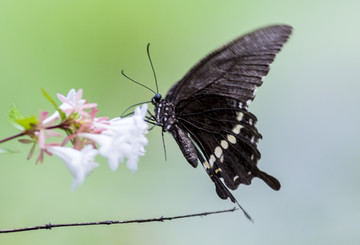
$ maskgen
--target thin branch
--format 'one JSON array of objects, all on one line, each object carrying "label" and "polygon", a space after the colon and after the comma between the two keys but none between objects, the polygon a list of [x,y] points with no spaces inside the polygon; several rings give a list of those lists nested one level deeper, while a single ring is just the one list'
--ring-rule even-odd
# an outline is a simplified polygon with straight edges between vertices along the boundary
[{"label": "thin branch", "polygon": [[0,230],[0,233],[10,233],[26,231],[39,230],[45,229],[50,230],[54,228],[63,227],[83,226],[104,225],[123,224],[138,223],[161,222],[168,221],[166,220],[171,220],[187,218],[193,217],[204,216],[223,213],[232,212],[236,211],[239,208],[235,207],[234,208],[225,210],[205,212],[185,215],[176,216],[168,217],[164,217],[162,216],[158,218],[144,219],[129,220],[117,221],[112,221],[110,220],[94,222],[76,223],[54,224],[49,223],[44,225],[36,226],[21,228],[4,230]]},{"label": "thin branch", "polygon": [[24,132],[21,132],[21,133],[8,137],[4,139],[0,140],[0,144],[10,140],[14,139],[18,137],[24,136],[25,135]]},{"label": "thin branch", "polygon": [[[0,140],[0,144],[14,139],[20,137],[25,136],[31,134],[32,134],[36,131],[38,131],[38,129],[34,130],[35,129],[31,129],[29,130],[25,130],[22,132],[12,136],[8,137],[4,139]],[[66,129],[66,128],[68,125],[66,123],[62,122],[62,123],[52,126],[46,127],[47,130],[52,129],[59,128]]]}]

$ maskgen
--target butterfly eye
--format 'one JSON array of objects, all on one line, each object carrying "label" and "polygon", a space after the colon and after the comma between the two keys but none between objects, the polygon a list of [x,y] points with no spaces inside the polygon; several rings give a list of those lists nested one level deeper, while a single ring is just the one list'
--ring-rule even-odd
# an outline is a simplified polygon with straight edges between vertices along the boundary
[{"label": "butterfly eye", "polygon": [[155,104],[159,103],[162,98],[161,94],[157,93],[152,99],[152,103]]}]

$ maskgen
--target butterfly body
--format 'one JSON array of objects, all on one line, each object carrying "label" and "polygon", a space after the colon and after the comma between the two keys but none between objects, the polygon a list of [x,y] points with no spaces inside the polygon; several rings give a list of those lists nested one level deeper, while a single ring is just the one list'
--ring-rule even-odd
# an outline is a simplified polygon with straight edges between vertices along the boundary
[{"label": "butterfly body", "polygon": [[156,120],[158,123],[163,129],[163,131],[169,131],[173,129],[174,124],[176,121],[174,110],[174,105],[171,103],[169,103],[163,99],[160,99],[156,104],[155,112],[155,116]]},{"label": "butterfly body", "polygon": [[241,184],[249,185],[254,177],[260,178],[274,190],[280,189],[280,184],[278,180],[262,171],[256,165],[261,156],[257,148],[258,140],[262,137],[255,126],[257,119],[255,115],[248,111],[248,106],[255,96],[255,89],[262,84],[262,78],[268,73],[270,65],[279,51],[290,35],[292,27],[283,25],[277,25],[263,28],[235,40],[210,54],[193,67],[184,77],[171,88],[163,100],[160,94],[156,94],[152,101],[155,107],[155,118],[158,125],[172,134],[187,161],[194,167],[201,163],[211,179],[215,184],[218,196],[223,199],[230,198],[233,202],[237,202],[228,189],[235,190]]}]

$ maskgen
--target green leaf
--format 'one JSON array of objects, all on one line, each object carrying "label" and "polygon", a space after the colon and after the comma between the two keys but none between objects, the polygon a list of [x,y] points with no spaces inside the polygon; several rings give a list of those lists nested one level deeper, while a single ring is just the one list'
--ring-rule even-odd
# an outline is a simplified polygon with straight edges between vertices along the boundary
[{"label": "green leaf", "polygon": [[41,90],[46,99],[53,105],[56,111],[58,111],[61,117],[61,119],[65,119],[66,117],[65,113],[62,111],[56,103],[46,91],[42,88],[41,89]]},{"label": "green leaf", "polygon": [[14,122],[18,119],[22,119],[23,117],[20,112],[16,107],[15,104],[12,104],[9,111],[8,115],[8,119],[12,122]]},{"label": "green leaf", "polygon": [[66,118],[66,114],[59,108],[57,110],[59,113],[62,120],[64,120]]},{"label": "green leaf", "polygon": [[30,117],[18,119],[15,120],[15,124],[16,123],[21,126],[26,130],[31,129],[33,126],[38,124],[38,121],[36,117],[34,116],[30,116]]},{"label": "green leaf", "polygon": [[41,90],[46,99],[54,106],[57,111],[58,107],[56,103],[46,91],[42,88],[41,89]]},{"label": "green leaf", "polygon": [[16,104],[12,104],[9,110],[8,116],[8,120],[17,128],[20,130],[24,130],[24,128],[16,122],[18,121],[16,120],[20,120],[24,118],[21,114],[20,112],[15,105]]},{"label": "green leaf", "polygon": [[16,153],[19,151],[17,151],[8,149],[0,148],[0,154]]}]

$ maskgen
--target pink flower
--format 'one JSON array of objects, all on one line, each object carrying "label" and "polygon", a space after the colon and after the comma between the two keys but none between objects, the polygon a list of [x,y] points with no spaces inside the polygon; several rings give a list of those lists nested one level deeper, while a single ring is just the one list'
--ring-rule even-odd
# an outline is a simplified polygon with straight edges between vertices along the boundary
[{"label": "pink flower", "polygon": [[[72,189],[75,190],[77,186],[83,183],[85,179],[99,164],[94,161],[94,157],[99,154],[108,159],[109,167],[113,170],[117,169],[119,164],[126,159],[128,168],[133,172],[137,171],[139,157],[145,154],[145,146],[149,143],[145,135],[148,131],[148,125],[145,120],[147,113],[147,103],[135,109],[134,115],[124,118],[117,118],[110,120],[106,117],[96,117],[98,110],[95,103],[88,103],[82,97],[83,92],[80,88],[76,93],[75,89],[71,89],[66,97],[58,93],[58,98],[62,103],[59,107],[59,112],[57,111],[50,116],[48,112],[39,111],[39,120],[34,117],[26,118],[21,122],[24,127],[23,132],[15,137],[27,135],[30,139],[22,139],[21,143],[32,143],[33,145],[28,156],[30,158],[37,144],[39,146],[40,152],[37,158],[36,162],[43,162],[45,154],[50,155],[55,155],[61,158],[73,177],[73,182]],[[54,141],[53,138],[63,136],[61,140]],[[53,103],[52,99],[44,92],[45,96]],[[63,135],[54,130],[64,130]],[[57,124],[53,123],[60,118],[62,120]],[[71,142],[72,147],[65,147],[70,144]]]},{"label": "pink flower", "polygon": [[38,131],[34,132],[34,135],[37,136],[37,142],[40,149],[40,152],[38,157],[35,163],[42,162],[44,158],[44,153],[50,154],[47,151],[48,146],[53,146],[61,144],[59,143],[46,143],[46,140],[51,137],[61,137],[61,134],[53,130],[50,130],[46,129],[43,122],[49,113],[40,111],[39,114],[39,122],[37,126],[38,127]]},{"label": "pink flower", "polygon": [[[63,102],[59,107],[65,114],[67,117],[74,113],[78,113],[81,116],[87,118],[91,118],[91,115],[87,112],[84,110],[94,108],[98,105],[95,103],[86,103],[86,100],[82,99],[82,95],[83,93],[82,89],[79,89],[76,93],[75,89],[71,89],[68,93],[66,97],[65,96],[61,94],[57,94],[58,97],[61,102]],[[60,115],[58,111],[56,111],[48,118],[42,123],[47,124],[48,124],[60,118]]]},{"label": "pink flower", "polygon": [[68,116],[73,113],[77,113],[82,116],[89,118],[91,115],[84,110],[91,108],[94,108],[98,105],[95,103],[86,103],[86,102],[82,97],[83,91],[84,90],[80,89],[76,93],[75,89],[71,89],[66,97],[60,94],[58,94],[58,96],[59,100],[64,103],[60,107],[60,109]]}]

